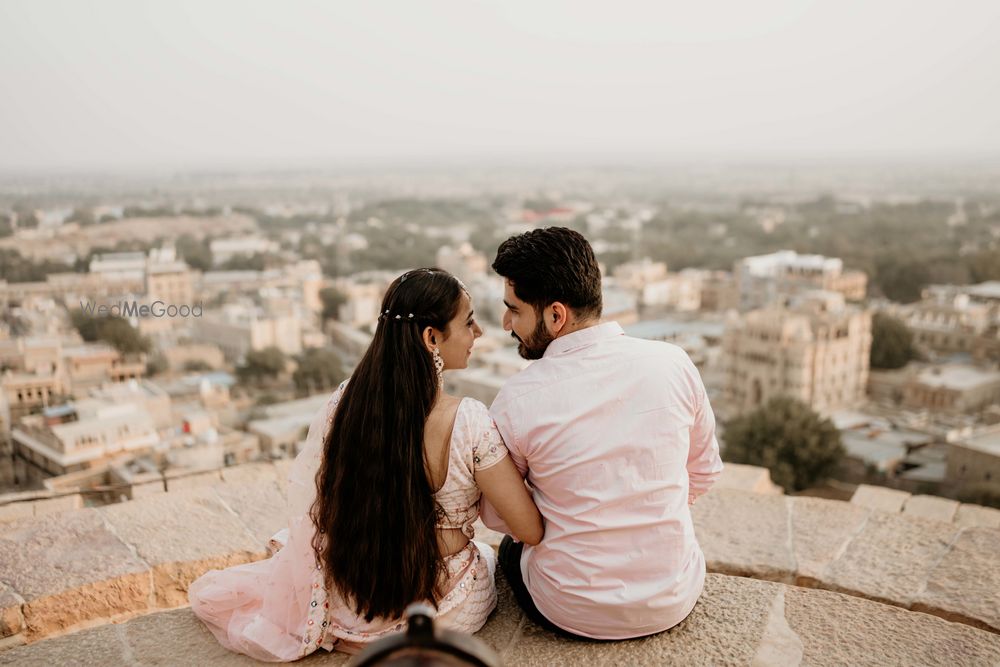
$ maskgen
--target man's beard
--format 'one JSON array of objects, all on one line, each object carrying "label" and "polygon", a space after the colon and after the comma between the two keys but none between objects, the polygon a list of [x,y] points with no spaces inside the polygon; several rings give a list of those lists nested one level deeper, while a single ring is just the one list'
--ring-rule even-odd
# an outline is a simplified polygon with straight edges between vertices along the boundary
[{"label": "man's beard", "polygon": [[536,360],[542,358],[547,347],[556,338],[547,330],[543,319],[539,318],[534,330],[527,340],[522,339],[512,332],[512,336],[519,342],[518,351],[519,355],[524,358],[530,360]]}]

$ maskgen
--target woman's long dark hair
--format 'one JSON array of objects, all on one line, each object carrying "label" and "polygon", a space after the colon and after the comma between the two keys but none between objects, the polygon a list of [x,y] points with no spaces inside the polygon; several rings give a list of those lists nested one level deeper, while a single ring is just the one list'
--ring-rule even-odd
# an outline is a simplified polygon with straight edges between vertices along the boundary
[{"label": "woman's long dark hair", "polygon": [[316,478],[317,496],[310,513],[317,530],[312,544],[325,575],[328,587],[334,586],[367,622],[376,617],[397,618],[412,601],[427,600],[436,603],[438,574],[441,566],[435,526],[437,509],[424,461],[424,427],[438,392],[438,382],[432,356],[424,345],[421,332],[429,325],[447,334],[448,323],[457,315],[463,286],[453,275],[439,269],[416,269],[396,278],[385,294],[374,338],[345,388],[324,446],[324,456]]}]

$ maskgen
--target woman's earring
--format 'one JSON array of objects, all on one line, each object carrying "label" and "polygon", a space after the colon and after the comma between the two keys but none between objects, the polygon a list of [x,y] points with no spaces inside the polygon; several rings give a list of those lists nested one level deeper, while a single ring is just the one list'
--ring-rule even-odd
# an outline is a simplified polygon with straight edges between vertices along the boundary
[{"label": "woman's earring", "polygon": [[438,348],[434,347],[432,352],[433,360],[436,371],[438,382],[438,386],[439,390],[443,390],[443,384],[444,386],[443,378],[444,362]]}]

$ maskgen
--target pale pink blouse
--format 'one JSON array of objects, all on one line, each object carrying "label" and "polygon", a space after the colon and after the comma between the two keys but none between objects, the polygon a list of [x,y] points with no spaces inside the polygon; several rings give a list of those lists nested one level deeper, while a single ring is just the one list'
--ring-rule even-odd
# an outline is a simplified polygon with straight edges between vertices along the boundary
[{"label": "pale pink blouse", "polygon": [[[311,424],[304,449],[295,460],[289,476],[289,526],[272,539],[278,551],[268,559],[221,570],[211,570],[192,583],[188,590],[192,609],[225,648],[265,661],[292,661],[321,648],[354,653],[368,643],[404,628],[402,619],[375,618],[371,623],[358,616],[336,590],[327,591],[311,543],[315,528],[307,513],[315,495],[314,479],[321,460],[324,441],[345,384],[341,385]],[[497,465],[508,453],[483,403],[468,398],[461,401],[452,433],[447,478],[435,497],[440,506],[438,525],[443,528],[459,528],[471,540],[474,536],[473,524],[479,515],[480,491],[474,480],[475,471]],[[476,632],[497,604],[493,573],[495,562],[493,551],[472,541],[459,552],[444,558],[443,591],[447,591],[438,603],[437,624],[464,632]]]}]

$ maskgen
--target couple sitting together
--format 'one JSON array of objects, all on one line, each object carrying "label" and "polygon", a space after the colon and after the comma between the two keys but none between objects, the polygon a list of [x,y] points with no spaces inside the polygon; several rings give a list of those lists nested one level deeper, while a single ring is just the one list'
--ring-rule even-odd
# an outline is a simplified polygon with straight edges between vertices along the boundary
[{"label": "couple sitting together", "polygon": [[[601,275],[591,246],[582,235],[565,228],[547,228],[516,235],[500,245],[493,267],[505,281],[503,326],[519,343],[520,356],[537,361],[506,382],[489,409],[477,400],[444,394],[442,371],[465,368],[481,329],[474,317],[470,295],[458,278],[438,269],[416,269],[396,278],[385,295],[373,340],[351,378],[340,386],[316,417],[289,475],[289,516],[276,553],[266,560],[208,572],[189,586],[190,606],[226,648],[266,661],[294,661],[320,648],[353,652],[404,627],[403,610],[414,601],[431,602],[440,626],[471,633],[481,628],[496,605],[495,570],[497,559],[520,606],[531,620],[566,637],[614,641],[650,635],[673,627],[691,612],[704,586],[705,560],[694,533],[689,505],[710,487],[722,470],[712,413],[700,375],[684,351],[674,345],[626,337],[617,322],[601,322]],[[506,533],[496,557],[490,546],[474,541],[473,524],[479,516],[491,528]]]}]

